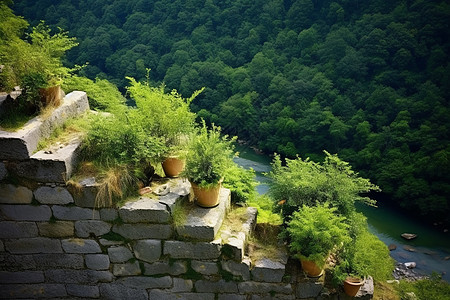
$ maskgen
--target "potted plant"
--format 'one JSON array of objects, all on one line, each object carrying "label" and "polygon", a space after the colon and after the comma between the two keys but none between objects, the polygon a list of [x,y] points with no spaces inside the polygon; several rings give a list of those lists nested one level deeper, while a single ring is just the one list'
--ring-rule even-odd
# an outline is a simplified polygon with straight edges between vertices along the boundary
[{"label": "potted plant", "polygon": [[207,129],[204,121],[197,135],[192,135],[188,148],[186,159],[186,165],[181,175],[187,178],[191,183],[198,206],[207,207],[215,207],[219,202],[219,193],[222,181],[226,171],[233,162],[233,149],[232,144],[236,138],[229,139],[228,136],[221,136],[221,129],[213,124],[211,129]]},{"label": "potted plant", "polygon": [[303,205],[299,210],[294,212],[291,219],[287,225],[287,231],[290,241],[289,248],[300,260],[304,271],[311,277],[317,277],[322,275],[325,262],[331,251],[339,249],[342,245],[350,240],[348,233],[348,226],[345,222],[346,218],[336,214],[336,207],[329,207],[328,203],[318,204],[315,206],[309,206]]}]

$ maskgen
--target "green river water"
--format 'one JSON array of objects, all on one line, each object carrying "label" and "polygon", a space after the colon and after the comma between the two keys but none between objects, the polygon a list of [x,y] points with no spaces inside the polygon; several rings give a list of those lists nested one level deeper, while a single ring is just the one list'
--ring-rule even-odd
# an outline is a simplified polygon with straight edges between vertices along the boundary
[{"label": "green river water", "polygon": [[[450,233],[439,232],[437,229],[415,221],[414,215],[407,215],[386,205],[379,203],[377,208],[361,205],[357,206],[358,210],[364,213],[368,220],[370,231],[374,234],[387,245],[395,244],[398,249],[391,251],[391,255],[397,262],[416,262],[417,267],[414,269],[421,274],[428,275],[434,272],[440,273],[445,281],[450,282]],[[271,159],[267,156],[258,154],[248,147],[242,146],[238,146],[236,150],[239,151],[239,157],[235,159],[236,163],[246,168],[253,168],[256,174],[256,178],[260,183],[257,188],[258,192],[261,194],[268,192],[267,179],[263,173],[270,171],[270,165]],[[409,241],[402,238],[401,234],[406,232],[418,234],[417,238]]]}]

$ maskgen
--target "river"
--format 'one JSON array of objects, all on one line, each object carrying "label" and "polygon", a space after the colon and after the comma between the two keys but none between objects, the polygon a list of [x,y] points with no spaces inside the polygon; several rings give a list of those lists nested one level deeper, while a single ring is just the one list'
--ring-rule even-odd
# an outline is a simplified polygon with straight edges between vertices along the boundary
[{"label": "river", "polygon": [[[429,275],[433,272],[441,274],[443,279],[450,283],[450,233],[439,232],[434,228],[418,222],[415,222],[413,217],[409,216],[382,203],[379,203],[377,208],[367,206],[362,204],[357,206],[357,209],[363,213],[367,218],[369,225],[369,230],[387,245],[394,244],[398,247],[396,250],[390,252],[392,257],[399,262],[416,262],[416,266],[415,271],[420,274]],[[239,157],[235,158],[235,162],[245,168],[253,168],[256,174],[256,180],[260,182],[257,188],[259,195],[268,192],[267,177],[263,176],[265,172],[269,172],[271,168],[270,163],[272,159],[267,156],[258,154],[248,147],[242,146],[238,146],[236,150],[239,151]],[[417,238],[409,241],[402,238],[400,235],[405,232],[418,234]]]}]

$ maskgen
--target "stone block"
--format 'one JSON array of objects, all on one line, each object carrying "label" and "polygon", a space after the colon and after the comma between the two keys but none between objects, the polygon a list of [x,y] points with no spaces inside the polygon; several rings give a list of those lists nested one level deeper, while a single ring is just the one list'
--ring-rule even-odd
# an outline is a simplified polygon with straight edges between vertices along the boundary
[{"label": "stone block", "polygon": [[57,221],[55,222],[41,222],[37,223],[39,230],[40,235],[46,237],[56,237],[54,238],[63,237],[70,237],[74,235],[74,223],[69,221]]},{"label": "stone block", "polygon": [[218,262],[214,262],[202,261],[193,260],[192,259],[191,264],[192,269],[201,274],[206,275],[213,275],[218,274],[219,270],[217,263]]},{"label": "stone block", "polygon": [[24,205],[0,205],[0,219],[6,220],[25,221],[49,221],[52,214],[50,207],[45,205],[40,206]]},{"label": "stone block", "polygon": [[84,260],[82,254],[36,254],[32,256],[35,263],[35,265],[41,269],[64,268],[67,269],[84,269]]},{"label": "stone block", "polygon": [[70,177],[75,168],[79,158],[81,139],[79,138],[75,138],[66,145],[58,147],[51,151],[46,150],[42,150],[32,155],[29,160],[27,160],[17,163],[12,170],[17,176],[35,181],[47,183],[65,183]]},{"label": "stone block", "polygon": [[[100,290],[100,294],[102,299],[124,299],[143,300],[147,300],[149,299],[147,291],[144,289],[133,288],[114,283],[112,284],[100,284],[99,288]],[[154,299],[156,298],[151,298]]]},{"label": "stone block", "polygon": [[63,205],[75,202],[74,201],[72,196],[66,188],[60,187],[56,187],[42,186],[37,189],[34,192],[35,199],[42,204],[58,204]]},{"label": "stone block", "polygon": [[285,273],[285,265],[279,262],[268,259],[263,259],[256,261],[254,266],[251,272],[254,281],[271,282],[281,282],[283,277]]},{"label": "stone block", "polygon": [[355,296],[355,299],[361,300],[372,299],[374,292],[374,285],[373,278],[370,276],[368,276],[358,292]]},{"label": "stone block", "polygon": [[5,250],[4,246],[3,241],[0,240],[0,252],[4,252]]},{"label": "stone block", "polygon": [[68,284],[72,283],[79,284],[95,284],[101,282],[111,282],[114,278],[112,274],[108,271],[83,270],[54,269],[56,270],[48,270],[44,271],[46,280],[52,283],[64,283]]},{"label": "stone block", "polygon": [[[0,184],[0,203],[11,204],[30,204],[33,198],[33,194],[31,190],[23,186],[17,186],[10,184]],[[4,165],[1,162],[0,165]]]},{"label": "stone block", "polygon": [[138,261],[136,261],[132,263],[114,264],[113,265],[113,274],[116,276],[134,276],[139,275],[141,274],[141,270]]},{"label": "stone block", "polygon": [[1,181],[7,177],[8,177],[8,172],[6,167],[4,163],[2,162],[0,162],[0,181]]},{"label": "stone block", "polygon": [[179,275],[183,274],[187,272],[187,263],[184,261],[176,261],[172,263],[169,263],[169,261],[160,261],[149,264],[144,262],[144,275],[160,275],[164,274],[175,275]]},{"label": "stone block", "polygon": [[85,260],[87,268],[94,270],[108,270],[110,265],[110,263],[109,256],[104,254],[87,254],[89,255],[85,255]]},{"label": "stone block", "polygon": [[112,231],[119,234],[124,237],[130,239],[160,239],[164,240],[170,238],[172,234],[172,229],[171,225],[167,224],[146,224],[138,223],[136,224],[132,224],[114,225]]},{"label": "stone block", "polygon": [[5,221],[0,221],[0,238],[5,238],[10,239],[19,238],[36,237],[38,236],[38,232],[37,228],[36,223],[32,222],[25,222]]},{"label": "stone block", "polygon": [[220,300],[246,300],[246,296],[245,295],[231,294],[219,294],[217,299]]},{"label": "stone block", "polygon": [[7,299],[14,299],[25,298],[32,299],[45,298],[49,298],[66,297],[67,293],[64,284],[47,284],[41,283],[43,284],[0,284],[0,289],[2,298]]},{"label": "stone block", "polygon": [[[272,294],[263,295],[259,295],[257,294],[251,295],[251,300],[294,300],[296,299],[294,295],[286,295],[278,294],[270,293]],[[308,299],[311,300],[313,299]]]},{"label": "stone block", "polygon": [[276,283],[255,282],[253,281],[247,281],[238,283],[239,292],[242,294],[268,294],[272,293],[283,294],[293,294],[293,289],[291,285],[292,284]]},{"label": "stone block", "polygon": [[44,280],[44,275],[42,271],[28,271],[14,272],[0,271],[0,282],[4,284],[26,283],[43,283],[45,279]]},{"label": "stone block", "polygon": [[257,215],[258,211],[257,208],[253,207],[247,207],[246,212],[246,219],[242,225],[242,229],[243,231],[246,235],[247,236],[252,232],[253,232],[256,226],[257,220]]},{"label": "stone block", "polygon": [[102,246],[110,247],[108,246],[116,246],[124,244],[124,241],[118,240],[113,240],[101,238],[100,237],[99,242]]},{"label": "stone block", "polygon": [[167,300],[214,300],[215,298],[215,294],[211,293],[171,293],[173,292],[157,289],[153,289],[149,291],[149,295],[150,299]]},{"label": "stone block", "polygon": [[83,238],[88,237],[92,234],[97,237],[105,234],[109,232],[110,232],[112,226],[108,223],[102,221],[96,220],[81,220],[75,222],[75,231],[77,236]]},{"label": "stone block", "polygon": [[104,208],[100,210],[100,219],[103,221],[107,221],[111,222],[118,218],[118,212],[116,209],[112,208]]},{"label": "stone block", "polygon": [[187,280],[182,278],[178,278],[174,277],[173,280],[173,287],[169,290],[174,293],[184,292],[188,292],[192,291],[193,287],[193,283],[192,280]]},{"label": "stone block", "polygon": [[0,131],[0,160],[22,160],[30,158],[31,154],[36,150],[39,140],[43,138],[49,137],[55,128],[62,125],[66,120],[80,114],[89,109],[89,107],[86,92],[75,91],[65,96],[61,105],[52,112],[51,116],[44,119],[38,116],[29,121],[20,129],[14,132],[10,132]]},{"label": "stone block", "polygon": [[232,237],[228,238],[226,243],[223,246],[223,252],[226,253],[228,257],[237,261],[241,261],[243,259],[244,255],[244,248],[245,234],[243,238]]},{"label": "stone block", "polygon": [[70,220],[74,221],[81,220],[86,220],[99,219],[99,214],[98,210],[88,209],[90,208],[72,207],[68,207],[55,205],[51,207],[53,212],[54,217],[60,220]]},{"label": "stone block", "polygon": [[68,253],[79,253],[83,254],[96,253],[101,253],[101,249],[99,245],[95,240],[85,239],[71,238],[73,239],[68,239],[62,240],[62,246],[65,252]]},{"label": "stone block", "polygon": [[137,259],[148,262],[153,262],[158,261],[160,257],[162,252],[161,240],[139,240],[134,243],[133,247],[134,253]]},{"label": "stone block", "polygon": [[107,251],[108,251],[109,258],[112,263],[122,263],[127,261],[132,258],[133,258],[133,255],[131,251],[127,248],[123,246],[116,246],[112,247],[109,247]]},{"label": "stone block", "polygon": [[230,281],[228,282],[224,280],[214,281],[199,280],[195,282],[195,288],[197,292],[204,293],[238,293],[238,289],[237,284],[236,282]]},{"label": "stone block", "polygon": [[171,258],[175,258],[198,259],[196,260],[205,259],[217,259],[220,255],[220,243],[210,242],[212,243],[203,242],[199,242],[195,243],[191,242],[173,241],[164,241],[164,255],[170,255]]},{"label": "stone block", "polygon": [[172,287],[172,277],[168,276],[160,277],[150,277],[136,276],[131,277],[126,277],[116,280],[116,283],[130,287],[142,289],[168,288]]},{"label": "stone block", "polygon": [[316,298],[320,293],[323,289],[323,283],[319,282],[300,282],[297,284],[296,293],[296,297],[301,299],[310,298]]},{"label": "stone block", "polygon": [[182,198],[180,195],[171,192],[166,195],[158,197],[158,202],[166,206],[168,211],[171,212],[172,212],[177,201]]},{"label": "stone block", "polygon": [[86,285],[72,284],[68,284],[67,283],[66,288],[68,295],[81,298],[99,298],[100,296],[99,287],[97,286]]},{"label": "stone block", "polygon": [[[95,208],[96,206],[96,197],[98,192],[98,188],[99,184],[96,181],[95,177],[88,177],[90,178],[85,178],[74,184],[78,186],[73,189],[77,191],[72,194],[73,195],[76,206],[80,207]],[[81,190],[80,188],[81,185]]]},{"label": "stone block", "polygon": [[5,243],[5,247],[7,251],[13,254],[17,254],[52,253],[63,253],[60,240],[41,237],[37,237],[35,238],[28,238],[12,240],[7,240]]},{"label": "stone block", "polygon": [[128,202],[123,206],[119,210],[119,215],[125,223],[168,223],[170,219],[170,215],[165,205],[160,203],[156,200],[150,198],[144,197],[140,197],[140,199],[136,201]]},{"label": "stone block", "polygon": [[239,276],[243,278],[241,279],[246,281],[250,280],[250,267],[251,263],[250,259],[244,259],[241,263],[237,262],[233,260],[225,260],[221,261],[222,269],[229,272],[235,276]]},{"label": "stone block", "polygon": [[213,241],[221,226],[227,210],[230,205],[230,190],[228,189],[222,188],[219,195],[220,199],[219,205],[213,208],[208,208],[196,207],[190,210],[186,220],[185,224],[177,227],[178,234],[184,238],[202,241]]},{"label": "stone block", "polygon": [[25,254],[17,255],[12,255],[8,253],[0,253],[0,270],[9,271],[13,271],[32,270],[37,268],[36,262],[34,260],[32,255],[23,255]]}]

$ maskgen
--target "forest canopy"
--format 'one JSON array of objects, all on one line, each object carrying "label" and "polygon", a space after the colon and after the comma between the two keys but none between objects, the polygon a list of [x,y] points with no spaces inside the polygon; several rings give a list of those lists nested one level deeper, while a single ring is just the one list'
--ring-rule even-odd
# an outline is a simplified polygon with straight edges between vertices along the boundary
[{"label": "forest canopy", "polygon": [[11,7],[34,26],[43,18],[49,26],[67,29],[81,44],[67,53],[68,63],[81,65],[90,62],[83,70],[86,77],[110,80],[123,90],[127,83],[126,76],[144,80],[147,68],[151,68],[151,78],[156,82],[164,82],[169,89],[176,88],[184,97],[205,86],[204,92],[192,103],[193,110],[208,121],[222,126],[224,131],[256,145],[267,153],[277,152],[288,157],[302,156],[321,161],[324,149],[351,163],[364,177],[368,177],[399,205],[431,219],[450,222],[450,145],[449,141],[450,43],[450,3],[442,0],[377,0],[371,1],[349,0],[254,0],[174,0],[100,0],[96,1],[80,0],[38,1],[20,0]]}]

